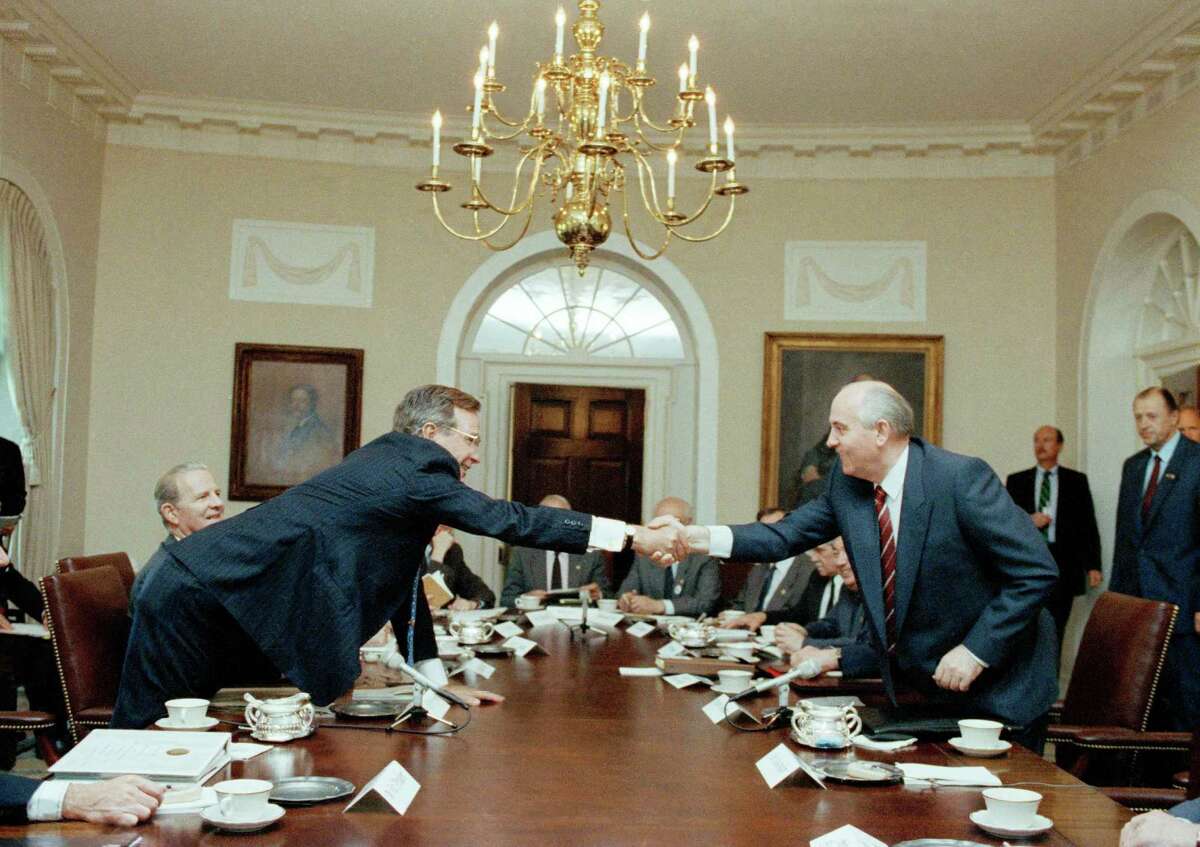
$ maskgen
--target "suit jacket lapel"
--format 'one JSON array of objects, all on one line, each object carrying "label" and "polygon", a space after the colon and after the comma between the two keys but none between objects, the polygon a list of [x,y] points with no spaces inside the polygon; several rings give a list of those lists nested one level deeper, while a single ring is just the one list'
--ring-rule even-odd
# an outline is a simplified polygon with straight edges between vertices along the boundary
[{"label": "suit jacket lapel", "polygon": [[1146,529],[1153,524],[1165,500],[1169,497],[1176,487],[1176,481],[1183,468],[1185,460],[1182,455],[1186,451],[1182,435],[1177,445],[1170,462],[1167,466],[1161,469],[1162,474],[1151,502],[1150,511],[1145,525]]},{"label": "suit jacket lapel", "polygon": [[885,644],[884,621],[878,520],[874,508],[873,488],[868,482],[848,479],[852,495],[847,508],[846,535],[842,538],[848,549],[861,587],[861,591],[880,644]]},{"label": "suit jacket lapel", "polygon": [[1128,479],[1129,491],[1127,496],[1134,513],[1132,517],[1134,524],[1140,531],[1144,529],[1142,524],[1140,503],[1144,492],[1142,485],[1145,479],[1145,472],[1150,459],[1150,451],[1146,449],[1137,454]]},{"label": "suit jacket lapel", "polygon": [[896,610],[896,633],[902,631],[921,560],[930,517],[929,503],[925,496],[923,452],[914,442],[910,446],[901,504],[900,529],[897,541]]}]

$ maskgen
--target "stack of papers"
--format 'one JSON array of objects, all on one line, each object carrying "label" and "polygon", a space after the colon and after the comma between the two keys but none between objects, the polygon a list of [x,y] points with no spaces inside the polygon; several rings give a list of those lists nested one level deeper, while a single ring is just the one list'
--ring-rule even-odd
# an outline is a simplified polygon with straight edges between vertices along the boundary
[{"label": "stack of papers", "polygon": [[994,787],[1003,785],[1001,780],[986,768],[977,766],[957,767],[939,766],[917,763],[898,763],[897,765],[905,774],[905,784],[932,782],[943,785]]},{"label": "stack of papers", "polygon": [[232,735],[224,732],[168,732],[140,730],[95,729],[48,769],[52,775],[67,779],[105,779],[124,774],[135,774],[169,786],[203,783],[232,759],[228,750]]}]

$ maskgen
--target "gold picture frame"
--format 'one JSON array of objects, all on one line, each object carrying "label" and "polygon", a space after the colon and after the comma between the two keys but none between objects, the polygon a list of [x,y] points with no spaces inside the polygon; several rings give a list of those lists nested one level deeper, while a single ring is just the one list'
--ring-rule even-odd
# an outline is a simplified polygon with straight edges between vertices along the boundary
[{"label": "gold picture frame", "polygon": [[864,372],[894,385],[913,405],[918,431],[925,441],[936,444],[941,442],[944,351],[944,336],[920,335],[778,333],[767,332],[764,339],[764,378],[760,489],[760,507],[775,506],[792,509],[803,497],[802,461],[828,431],[829,404],[839,388]]}]

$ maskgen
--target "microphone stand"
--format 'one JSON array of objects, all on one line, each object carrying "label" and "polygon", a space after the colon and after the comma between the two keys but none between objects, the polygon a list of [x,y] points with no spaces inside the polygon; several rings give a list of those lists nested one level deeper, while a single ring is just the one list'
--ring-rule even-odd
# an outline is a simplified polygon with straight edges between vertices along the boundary
[{"label": "microphone stand", "polygon": [[599,636],[607,639],[610,635],[602,628],[588,625],[588,611],[590,603],[590,591],[581,588],[579,594],[582,610],[581,623],[569,627],[573,641],[577,637],[585,641],[588,636]]},{"label": "microphone stand", "polygon": [[427,719],[432,720],[450,727],[454,727],[452,723],[429,713],[423,706],[423,699],[426,688],[414,681],[412,696],[408,706],[397,717],[391,725],[392,730],[406,722],[418,724]]}]

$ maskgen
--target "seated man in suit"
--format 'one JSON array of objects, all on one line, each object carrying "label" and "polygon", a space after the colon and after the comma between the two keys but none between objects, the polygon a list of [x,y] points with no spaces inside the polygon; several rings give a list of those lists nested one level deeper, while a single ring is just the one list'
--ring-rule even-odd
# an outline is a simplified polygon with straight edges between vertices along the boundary
[{"label": "seated man in suit", "polygon": [[[808,555],[791,557],[772,563],[756,563],[748,574],[744,585],[734,602],[734,607],[747,614],[756,613],[777,612],[787,616],[800,606],[804,591],[814,571],[814,563]],[[769,524],[776,523],[784,517],[785,511],[777,507],[770,507],[759,511],[756,519],[762,523]]]},{"label": "seated man in suit", "polygon": [[[526,594],[537,597],[544,597],[548,591],[572,588],[589,591],[593,600],[602,598],[609,590],[603,557],[599,551],[583,553],[568,553],[524,547],[512,547],[509,553],[506,580],[501,595],[500,606],[512,607],[519,595]],[[556,493],[542,497],[539,506],[568,510],[572,507],[566,498]]]},{"label": "seated man in suit", "polygon": [[[857,649],[869,651],[866,656],[869,661],[871,649],[866,628],[866,615],[856,576],[843,549],[838,554],[839,576],[842,580],[842,590],[839,598],[828,614],[805,625],[790,623],[779,624],[775,632],[777,645],[794,657],[806,648],[810,650],[840,650],[857,644]],[[805,653],[799,658],[793,658],[793,664],[799,664],[809,653]]]},{"label": "seated man in suit", "polygon": [[195,532],[221,520],[224,516],[224,504],[220,489],[208,467],[200,463],[183,463],[173,467],[161,476],[155,486],[154,493],[157,511],[168,535],[136,576],[131,591],[131,599],[136,597],[149,574],[169,558],[169,546]]},{"label": "seated man in suit", "polygon": [[0,822],[4,823],[67,820],[80,820],[98,824],[131,826],[149,819],[158,807],[164,793],[164,787],[141,777],[129,775],[93,783],[54,780],[43,782],[13,774],[0,773]]},{"label": "seated man in suit", "polygon": [[1121,831],[1120,847],[1193,847],[1200,842],[1200,797],[1175,805],[1168,811],[1157,810],[1139,815],[1130,820]]},{"label": "seated man in suit", "polygon": [[427,574],[440,573],[453,597],[446,607],[451,610],[458,611],[492,607],[495,603],[495,593],[465,563],[461,546],[455,541],[450,527],[440,524],[425,552]]},{"label": "seated man in suit", "polygon": [[[620,610],[641,614],[677,614],[694,616],[713,613],[720,599],[720,579],[716,560],[704,555],[692,555],[664,569],[643,556],[638,556],[618,591]],[[692,523],[691,505],[678,497],[666,497],[655,506],[654,518],[671,516],[685,526]]]},{"label": "seated man in suit", "polygon": [[783,609],[770,609],[763,611],[754,611],[722,622],[721,626],[725,628],[744,628],[756,632],[762,625],[790,625],[803,624],[823,618],[835,607],[841,595],[843,581],[840,571],[840,564],[845,558],[844,545],[840,537],[815,547],[803,555],[809,560],[811,571],[804,589],[793,606]]}]

